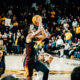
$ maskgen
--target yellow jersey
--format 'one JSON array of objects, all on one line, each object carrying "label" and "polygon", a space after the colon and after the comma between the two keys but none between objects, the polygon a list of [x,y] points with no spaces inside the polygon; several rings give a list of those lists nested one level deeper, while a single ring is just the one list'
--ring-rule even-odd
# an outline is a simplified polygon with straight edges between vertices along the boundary
[{"label": "yellow jersey", "polygon": [[80,32],[80,27],[77,27],[76,30],[76,34],[79,34]]},{"label": "yellow jersey", "polygon": [[66,40],[70,40],[72,38],[72,34],[68,32],[66,33],[65,34],[65,38]]}]

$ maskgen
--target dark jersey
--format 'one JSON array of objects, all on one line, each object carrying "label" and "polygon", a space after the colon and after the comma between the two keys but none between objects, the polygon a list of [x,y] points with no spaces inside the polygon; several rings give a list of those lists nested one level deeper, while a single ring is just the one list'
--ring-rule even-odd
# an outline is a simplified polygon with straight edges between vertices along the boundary
[{"label": "dark jersey", "polygon": [[32,41],[31,42],[26,44],[26,56],[25,60],[28,61],[33,60],[31,61],[36,61],[37,59],[37,49],[35,47],[36,42],[35,44],[36,39],[32,39]]}]

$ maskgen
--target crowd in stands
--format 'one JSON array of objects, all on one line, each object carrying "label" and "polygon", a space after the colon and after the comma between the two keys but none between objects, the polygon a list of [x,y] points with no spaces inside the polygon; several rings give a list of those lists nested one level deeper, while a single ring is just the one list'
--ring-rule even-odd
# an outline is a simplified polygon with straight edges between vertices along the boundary
[{"label": "crowd in stands", "polygon": [[[78,58],[77,52],[78,53],[80,54],[79,48],[80,40],[80,17],[79,12],[80,8],[73,2],[74,3],[68,2],[69,6],[65,3],[63,3],[67,5],[62,5],[57,3],[56,0],[44,0],[38,1],[40,0],[35,0],[35,1],[30,4],[31,5],[27,4],[27,5],[23,7],[23,5],[21,6],[16,4],[10,5],[6,8],[4,9],[0,8],[1,12],[0,13],[0,39],[3,39],[4,43],[5,46],[6,44],[7,52],[10,53],[15,53],[19,54],[22,53],[24,48],[25,48],[26,28],[32,24],[32,17],[37,14],[42,16],[43,22],[43,27],[44,27],[46,31],[47,37],[44,41],[45,41],[44,46],[44,50],[47,52],[57,50],[55,51],[59,51],[61,57],[62,56],[65,54],[68,54],[66,55],[71,56],[74,52],[76,57],[76,54]],[[9,26],[6,26],[5,24],[5,20],[6,18],[11,19],[11,22]],[[68,51],[70,53],[65,53]]]}]

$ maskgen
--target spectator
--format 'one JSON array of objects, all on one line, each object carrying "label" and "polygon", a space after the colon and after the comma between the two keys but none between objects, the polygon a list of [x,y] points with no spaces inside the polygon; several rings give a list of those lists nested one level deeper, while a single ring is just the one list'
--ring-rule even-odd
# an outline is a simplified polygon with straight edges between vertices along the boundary
[{"label": "spectator", "polygon": [[15,46],[16,34],[17,33],[13,33],[12,37],[13,39],[13,44],[12,45],[13,49],[13,53],[15,53],[16,50],[14,49],[16,49]]},{"label": "spectator", "polygon": [[76,35],[77,39],[80,39],[80,28],[79,24],[76,28]]},{"label": "spectator", "polygon": [[70,43],[68,44],[71,45],[71,42],[72,34],[69,29],[65,34],[65,42],[66,42]]},{"label": "spectator", "polygon": [[24,47],[25,49],[25,42],[24,35],[21,35],[20,41],[19,45],[20,43],[20,50],[22,54],[23,52]]},{"label": "spectator", "polygon": [[53,36],[51,40],[51,50],[54,50],[52,51],[56,50],[56,43],[55,36]]},{"label": "spectator", "polygon": [[12,54],[13,50],[13,45],[12,47],[13,43],[13,38],[11,34],[9,34],[8,39],[7,49],[10,54]]},{"label": "spectator", "polygon": [[48,48],[49,38],[48,38],[50,34],[47,28],[46,31],[47,38],[43,40],[45,41],[44,45],[44,51],[47,52],[48,52]]},{"label": "spectator", "polygon": [[61,24],[64,24],[65,22],[65,20],[63,16],[60,21]]},{"label": "spectator", "polygon": [[2,38],[2,33],[0,31],[0,41]]},{"label": "spectator", "polygon": [[63,46],[63,41],[60,35],[59,37],[56,41],[56,45],[58,49],[62,48]]},{"label": "spectator", "polygon": [[15,42],[15,51],[18,55],[20,52],[20,47],[19,42],[20,38],[21,37],[17,36]]},{"label": "spectator", "polygon": [[80,80],[80,67],[76,67],[76,69],[75,67],[71,74],[71,80]]},{"label": "spectator", "polygon": [[69,25],[66,21],[63,25],[63,26],[66,32],[68,30],[69,26]]},{"label": "spectator", "polygon": [[73,23],[72,21],[72,26],[75,27],[77,27],[78,23],[76,19],[74,19]]},{"label": "spectator", "polygon": [[7,38],[8,36],[6,32],[5,31],[2,37],[5,45],[7,44]]},{"label": "spectator", "polygon": [[76,41],[76,28],[74,26],[72,30],[71,29],[72,36],[73,34],[72,38],[72,42],[75,43]]},{"label": "spectator", "polygon": [[16,37],[16,33],[13,33],[13,46],[15,43]]},{"label": "spectator", "polygon": [[64,49],[64,54],[69,56],[68,52],[70,51],[70,46],[66,41]]},{"label": "spectator", "polygon": [[65,43],[64,38],[65,40],[65,30],[63,28],[61,35],[62,38]]},{"label": "spectator", "polygon": [[19,29],[18,28],[17,35],[18,36],[22,35],[21,34]]}]

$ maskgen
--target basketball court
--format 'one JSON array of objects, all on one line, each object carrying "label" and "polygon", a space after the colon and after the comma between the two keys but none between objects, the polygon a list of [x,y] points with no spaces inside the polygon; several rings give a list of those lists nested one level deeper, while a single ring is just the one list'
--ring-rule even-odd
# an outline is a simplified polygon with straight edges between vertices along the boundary
[{"label": "basketball court", "polygon": [[[70,75],[73,69],[78,66],[80,65],[80,61],[77,59],[71,59],[73,60],[69,59],[56,57],[54,57],[54,59],[50,65],[49,68],[50,70],[49,75],[49,79],[47,80],[70,80]],[[26,79],[26,75],[24,69],[22,59],[22,55],[18,55],[14,56],[15,55],[9,55],[11,56],[6,56],[6,60],[5,58],[6,64],[6,70],[4,75],[1,76],[3,77],[8,75],[12,75],[18,78]],[[36,76],[36,72],[34,69],[33,80],[35,80]]]}]

